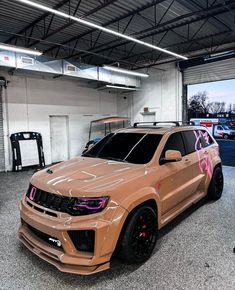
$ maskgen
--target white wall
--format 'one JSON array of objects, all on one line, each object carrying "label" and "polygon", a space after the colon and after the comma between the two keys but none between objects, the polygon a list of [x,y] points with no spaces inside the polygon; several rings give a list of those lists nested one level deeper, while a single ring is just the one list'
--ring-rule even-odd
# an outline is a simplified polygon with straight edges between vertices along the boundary
[{"label": "white wall", "polygon": [[155,121],[182,120],[182,85],[181,74],[176,67],[174,63],[171,64],[164,65],[156,67],[159,69],[150,69],[148,73],[151,75],[146,79],[142,79],[141,90],[133,93],[124,94],[118,95],[118,114],[127,116],[131,118],[132,122],[139,121],[143,121],[143,117],[140,112],[143,112],[144,107],[149,107],[150,111],[155,113]]},{"label": "white wall", "polygon": [[5,148],[6,169],[11,171],[11,152],[9,140],[9,136],[13,133],[20,131],[36,131],[42,133],[45,158],[46,164],[51,164],[51,158],[50,128],[49,115],[67,115],[69,118],[69,136],[70,158],[79,154],[87,141],[89,124],[90,120],[95,119],[107,114],[117,114],[117,102],[116,95],[103,92],[90,88],[84,83],[76,81],[71,81],[59,79],[45,79],[38,77],[10,76],[5,73],[0,71],[0,75],[6,77],[10,82],[8,88],[3,91],[4,126]]},{"label": "white wall", "polygon": [[11,171],[11,153],[9,137],[12,133],[20,131],[37,131],[41,133],[43,138],[44,151],[46,164],[51,164],[51,158],[50,127],[49,118],[50,115],[67,115],[69,118],[69,136],[70,158],[81,153],[81,151],[88,138],[88,129],[90,120],[98,118],[106,114],[115,115],[128,116],[132,122],[143,120],[142,112],[144,107],[149,107],[150,111],[156,113],[155,120],[182,120],[182,104],[181,106],[182,87],[181,74],[174,64],[167,64],[149,70],[150,77],[146,79],[142,79],[142,89],[134,93],[119,94],[118,96],[93,89],[88,87],[85,83],[60,79],[45,79],[40,77],[10,76],[5,73],[0,71],[0,75],[5,76],[10,82],[7,90],[3,90],[4,107],[4,124],[6,169]]}]

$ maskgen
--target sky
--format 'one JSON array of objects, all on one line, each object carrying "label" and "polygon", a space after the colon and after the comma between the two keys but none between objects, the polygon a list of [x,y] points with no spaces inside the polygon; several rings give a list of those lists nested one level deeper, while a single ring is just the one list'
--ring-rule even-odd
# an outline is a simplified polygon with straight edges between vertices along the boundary
[{"label": "sky", "polygon": [[235,104],[235,80],[224,80],[226,81],[221,81],[205,83],[193,85],[189,85],[188,88],[188,97],[190,97],[198,92],[207,91],[209,99],[209,101],[213,101],[226,102],[228,106],[229,103]]}]

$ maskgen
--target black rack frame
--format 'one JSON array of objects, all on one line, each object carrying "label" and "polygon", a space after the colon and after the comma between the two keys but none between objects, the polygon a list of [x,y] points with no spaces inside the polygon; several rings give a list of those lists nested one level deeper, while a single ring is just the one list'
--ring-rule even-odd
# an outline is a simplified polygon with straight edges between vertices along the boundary
[{"label": "black rack frame", "polygon": [[[191,121],[156,121],[152,122],[135,122],[133,125],[134,128],[138,128],[138,125],[153,124],[149,127],[155,127],[160,124],[173,124],[177,127],[188,125],[195,126],[195,122]],[[183,124],[180,124],[181,123]]]}]

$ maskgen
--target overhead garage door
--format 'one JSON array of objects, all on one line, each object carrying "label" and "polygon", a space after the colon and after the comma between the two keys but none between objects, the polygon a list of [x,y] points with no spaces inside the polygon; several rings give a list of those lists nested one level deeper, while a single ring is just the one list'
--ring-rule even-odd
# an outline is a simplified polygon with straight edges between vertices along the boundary
[{"label": "overhead garage door", "polygon": [[184,70],[184,85],[188,85],[193,84],[215,81],[233,79],[235,79],[235,58],[232,58],[224,60],[207,63],[200,65],[189,67]]},{"label": "overhead garage door", "polygon": [[0,85],[0,171],[3,171],[5,169],[5,165],[4,150],[4,143],[3,126],[3,114],[2,97],[2,88]]}]

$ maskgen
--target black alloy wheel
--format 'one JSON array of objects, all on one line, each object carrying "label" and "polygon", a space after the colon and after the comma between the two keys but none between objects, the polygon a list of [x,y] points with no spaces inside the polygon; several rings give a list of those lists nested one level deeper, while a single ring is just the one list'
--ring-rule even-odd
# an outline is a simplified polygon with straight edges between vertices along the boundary
[{"label": "black alloy wheel", "polygon": [[208,196],[212,199],[214,200],[218,200],[222,195],[224,183],[224,179],[222,170],[220,167],[216,167],[214,170],[212,178],[210,184],[208,192]]},{"label": "black alloy wheel", "polygon": [[121,238],[121,257],[125,260],[130,263],[141,263],[147,260],[150,256],[155,246],[157,238],[157,216],[155,212],[151,207],[147,205],[143,205],[134,211],[134,212],[129,219]]}]

